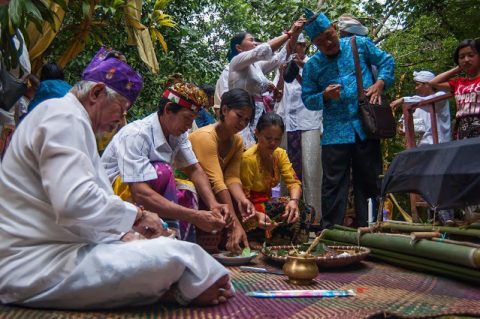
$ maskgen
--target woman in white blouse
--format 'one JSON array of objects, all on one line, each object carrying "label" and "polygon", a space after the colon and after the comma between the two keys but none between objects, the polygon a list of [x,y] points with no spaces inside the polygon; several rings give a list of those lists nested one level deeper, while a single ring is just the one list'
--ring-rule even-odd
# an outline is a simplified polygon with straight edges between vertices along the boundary
[{"label": "woman in white blouse", "polygon": [[263,94],[269,91],[273,91],[275,87],[272,82],[267,79],[265,75],[274,70],[286,59],[287,53],[287,48],[282,49],[279,53],[274,55],[274,52],[290,39],[295,43],[298,36],[302,30],[305,22],[305,18],[299,18],[292,26],[289,31],[265,43],[257,45],[252,35],[246,32],[242,32],[235,35],[230,42],[230,48],[228,58],[230,62],[228,84],[229,89],[238,88],[244,89],[251,94],[255,99],[256,105],[255,117],[253,122],[241,132],[246,150],[255,143],[253,135],[253,131],[259,118],[264,111]]}]

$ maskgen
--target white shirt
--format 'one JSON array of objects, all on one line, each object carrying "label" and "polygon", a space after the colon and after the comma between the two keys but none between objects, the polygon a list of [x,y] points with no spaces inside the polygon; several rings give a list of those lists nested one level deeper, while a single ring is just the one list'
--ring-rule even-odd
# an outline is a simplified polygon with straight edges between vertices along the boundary
[{"label": "white shirt", "polygon": [[[283,96],[280,102],[276,104],[275,109],[278,114],[282,117],[285,123],[287,132],[298,131],[319,130],[323,131],[322,118],[323,111],[311,111],[306,108],[301,98],[302,90],[301,84],[295,79],[294,81],[290,83],[284,82]],[[280,73],[278,69],[273,83],[278,83],[280,75]],[[300,67],[299,71],[300,77],[303,72],[303,68]],[[304,62],[308,62],[308,57],[305,57]]]},{"label": "white shirt", "polygon": [[284,46],[280,52],[274,55],[272,50],[269,44],[264,43],[251,50],[240,53],[233,58],[229,65],[228,89],[239,88],[244,89],[254,96],[260,96],[265,92],[270,81],[266,78],[265,74],[269,73],[279,66],[286,59],[286,47]]},{"label": "white shirt", "polygon": [[157,175],[156,171],[151,163],[158,161],[164,162],[172,165],[175,159],[175,166],[180,168],[189,166],[198,162],[186,132],[178,137],[170,135],[168,143],[165,137],[162,130],[157,113],[153,113],[145,118],[128,124],[117,133],[107,147],[102,156],[102,162],[106,170],[111,183],[114,181],[117,176],[120,176],[123,182],[129,183],[134,182],[143,182],[156,179]]},{"label": "white shirt", "polygon": [[[435,103],[435,106],[437,122],[438,142],[440,143],[449,142],[451,139],[451,131],[450,108],[448,99]],[[417,146],[429,144],[433,144],[432,128],[431,124],[430,113],[424,108],[418,108],[414,111],[413,115],[415,132],[423,133]],[[412,104],[444,95],[446,92],[439,91],[434,94],[427,96],[418,96],[404,97],[404,103]]]},{"label": "white shirt", "polygon": [[[84,250],[89,244],[104,243],[116,241],[132,227],[138,210],[134,205],[124,202],[114,194],[97,152],[95,137],[88,114],[82,105],[74,95],[68,93],[64,98],[48,100],[42,103],[29,114],[15,132],[0,168],[0,301],[19,300],[48,289],[66,277],[71,268],[81,261]],[[9,286],[16,286],[15,290],[8,289]]]},{"label": "white shirt", "polygon": [[229,65],[226,65],[219,78],[216,83],[214,98],[214,107],[216,108],[220,108],[221,102],[221,98],[223,94],[224,93],[229,90],[228,84],[229,70]]}]

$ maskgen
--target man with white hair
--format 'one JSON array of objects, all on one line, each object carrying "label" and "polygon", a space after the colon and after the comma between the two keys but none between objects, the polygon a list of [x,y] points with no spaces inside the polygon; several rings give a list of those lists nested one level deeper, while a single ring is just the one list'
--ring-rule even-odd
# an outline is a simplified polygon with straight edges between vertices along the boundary
[{"label": "man with white hair", "polygon": [[[415,71],[413,74],[413,78],[415,82],[415,88],[417,95],[403,97],[391,102],[391,107],[395,109],[403,104],[412,104],[444,95],[446,93],[442,91],[435,92],[433,88],[428,84],[435,76],[431,71]],[[451,140],[451,131],[450,108],[448,99],[435,103],[436,118],[437,122],[438,141],[439,143],[448,142]],[[433,144],[431,120],[429,112],[422,108],[417,108],[413,114],[415,133],[421,134],[420,140],[418,141],[417,146]],[[403,118],[401,120],[403,124]]]},{"label": "man with white hair", "polygon": [[302,77],[303,67],[309,58],[306,54],[306,43],[305,36],[301,33],[298,38],[294,49],[294,53],[289,57],[299,66],[299,73],[296,78],[290,83],[283,81],[283,69],[282,67],[277,70],[274,82],[280,91],[280,99],[275,106],[275,111],[283,118],[286,128],[286,140],[288,156],[299,179],[302,181],[304,198],[309,205],[313,206],[316,212],[316,217],[320,219],[321,209],[321,191],[322,167],[317,163],[321,162],[321,135],[323,130],[322,123],[322,111],[312,111],[306,108],[302,100]]},{"label": "man with white hair", "polygon": [[[180,304],[214,305],[225,301],[232,293],[227,270],[197,245],[160,236],[169,234],[158,216],[126,202],[115,196],[97,151],[95,133],[113,130],[123,119],[124,114],[137,98],[143,83],[141,76],[126,63],[118,59],[99,52],[82,74],[82,78],[65,97],[43,101],[26,117],[15,133],[0,169],[0,302],[32,307],[73,309],[108,308],[175,300]],[[135,240],[144,236],[150,240]]]}]

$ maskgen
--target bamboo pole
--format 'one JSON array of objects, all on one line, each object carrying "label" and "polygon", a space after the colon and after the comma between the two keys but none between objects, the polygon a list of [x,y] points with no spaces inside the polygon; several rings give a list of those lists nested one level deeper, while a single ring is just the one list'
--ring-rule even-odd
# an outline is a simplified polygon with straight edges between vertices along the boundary
[{"label": "bamboo pole", "polygon": [[441,261],[473,268],[480,268],[480,249],[475,248],[428,240],[420,240],[412,244],[409,236],[398,236],[391,234],[364,234],[359,237],[356,233],[348,231],[332,230],[326,230],[324,236],[325,239],[335,240],[352,244],[357,244],[371,248],[385,249],[389,251],[402,253]]},{"label": "bamboo pole", "polygon": [[406,232],[410,233],[411,232],[420,232],[437,231],[442,233],[446,233],[454,235],[460,235],[464,236],[480,238],[480,229],[452,227],[444,226],[437,226],[422,224],[407,224],[399,223],[383,222],[378,226],[382,229],[388,229]]},{"label": "bamboo pole", "polygon": [[[370,248],[371,252],[370,256],[399,266],[410,268],[415,270],[428,272],[451,277],[471,282],[480,283],[480,272],[476,270],[461,266],[453,265],[442,262],[434,261],[430,259],[407,255],[384,250],[382,249]],[[322,239],[322,242],[329,245],[336,245],[340,246],[345,245],[351,245],[347,243]]]},{"label": "bamboo pole", "polygon": [[391,257],[379,254],[373,254],[372,257],[397,265],[405,267],[416,270],[452,277],[466,281],[476,283],[480,283],[480,277],[474,277],[467,275],[462,274],[464,273],[458,272],[452,272],[444,269],[423,264],[413,261]]},{"label": "bamboo pole", "polygon": [[333,229],[337,229],[340,230],[356,232],[358,230],[355,228],[349,227],[341,225],[335,224],[333,227]]}]

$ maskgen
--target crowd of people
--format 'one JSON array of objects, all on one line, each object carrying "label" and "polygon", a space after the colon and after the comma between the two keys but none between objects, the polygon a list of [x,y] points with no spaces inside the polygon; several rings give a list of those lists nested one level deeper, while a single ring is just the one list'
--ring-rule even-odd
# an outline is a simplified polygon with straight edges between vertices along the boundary
[{"label": "crowd of people", "polygon": [[[0,176],[0,208],[0,301],[7,304],[74,309],[106,308],[162,302],[175,302],[180,305],[214,305],[225,302],[235,294],[228,271],[208,253],[226,250],[237,253],[248,247],[258,247],[266,240],[273,245],[307,242],[311,224],[318,221],[320,229],[343,223],[347,206],[349,184],[353,185],[358,226],[367,226],[367,200],[379,195],[378,178],[382,173],[381,141],[367,138],[358,110],[357,88],[351,38],[356,42],[365,93],[372,103],[380,102],[384,91],[394,83],[394,58],[376,46],[368,36],[368,30],[352,15],[343,15],[335,25],[322,13],[315,14],[307,10],[305,16],[295,20],[288,32],[262,44],[248,32],[237,33],[232,39],[226,65],[215,86],[197,86],[177,79],[165,87],[156,112],[142,119],[125,124],[125,113],[133,106],[143,86],[142,76],[129,66],[124,56],[113,50],[101,48],[82,73],[80,81],[72,86],[65,82],[62,71],[54,64],[45,64],[39,81],[29,76],[32,91],[27,91],[15,131],[1,161]],[[464,40],[454,53],[455,68],[436,76],[426,70],[414,73],[417,95],[392,101],[392,108],[441,95],[435,89],[454,93],[457,106],[455,136],[459,139],[480,136],[480,50],[478,41]],[[448,102],[436,104],[440,142],[450,141],[450,118]],[[430,119],[418,108],[414,116],[422,134],[419,145],[432,143]],[[99,152],[98,135],[110,132],[108,145]],[[306,55],[307,43],[303,31],[318,50],[312,57]],[[291,82],[284,79],[290,63],[299,69]],[[283,197],[272,193],[281,180],[285,189]],[[268,79],[270,72],[277,72],[274,81]]]}]

